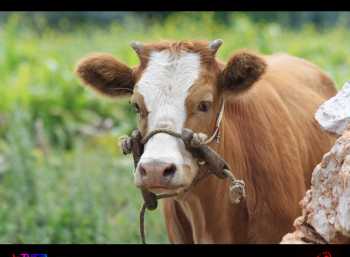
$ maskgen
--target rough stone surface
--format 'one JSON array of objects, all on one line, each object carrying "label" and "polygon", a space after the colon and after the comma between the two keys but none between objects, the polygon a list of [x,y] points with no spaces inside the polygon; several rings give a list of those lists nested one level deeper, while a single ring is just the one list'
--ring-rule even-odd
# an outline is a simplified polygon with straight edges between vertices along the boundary
[{"label": "rough stone surface", "polygon": [[349,126],[350,122],[350,81],[343,86],[342,90],[339,91],[337,95],[331,98],[322,104],[319,108],[315,115],[316,120],[318,121],[322,128],[326,130],[337,134],[342,136],[343,131]]},{"label": "rough stone surface", "polygon": [[342,136],[338,138],[335,144],[329,152],[324,155],[321,163],[316,166],[313,172],[311,184],[311,189],[307,191],[306,195],[300,203],[302,208],[302,216],[296,219],[294,223],[295,231],[284,236],[281,243],[340,243],[350,243],[350,130],[346,130]]}]

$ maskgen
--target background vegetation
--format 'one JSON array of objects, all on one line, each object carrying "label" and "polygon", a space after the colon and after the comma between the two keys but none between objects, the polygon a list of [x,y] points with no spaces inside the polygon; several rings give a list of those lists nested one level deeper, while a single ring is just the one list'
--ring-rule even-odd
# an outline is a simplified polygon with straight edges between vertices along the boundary
[{"label": "background vegetation", "polygon": [[[84,18],[73,17],[85,14],[64,13],[60,18],[41,13],[30,15],[26,13],[1,13],[0,19],[0,243],[139,243],[138,212],[142,202],[138,191],[133,184],[131,158],[122,156],[117,145],[119,136],[130,132],[135,126],[134,114],[126,99],[114,101],[105,99],[82,87],[72,71],[78,59],[91,52],[109,52],[131,66],[138,64],[138,58],[128,45],[131,40],[156,41],[163,39],[210,39],[221,38],[225,41],[217,56],[225,60],[238,48],[251,48],[266,54],[284,52],[308,59],[326,70],[336,82],[339,88],[349,79],[350,55],[350,32],[347,27],[349,14],[339,15],[327,25],[310,20],[297,25],[292,13],[266,14],[265,20],[250,13],[207,13],[168,13],[161,15],[146,13],[138,15],[131,13],[109,13],[110,17],[101,20],[88,15]],[[166,232],[160,209],[146,214],[147,241],[155,243],[168,243]]]}]

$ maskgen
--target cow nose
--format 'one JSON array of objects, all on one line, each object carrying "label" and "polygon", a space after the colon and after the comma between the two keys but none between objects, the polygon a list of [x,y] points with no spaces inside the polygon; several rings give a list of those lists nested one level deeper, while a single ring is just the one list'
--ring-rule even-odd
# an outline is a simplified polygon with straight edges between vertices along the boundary
[{"label": "cow nose", "polygon": [[140,176],[141,184],[142,186],[147,187],[165,187],[169,186],[171,180],[174,176],[176,172],[177,169],[175,164],[156,161],[151,161],[153,162],[140,163],[138,170]]},{"label": "cow nose", "polygon": [[145,163],[141,164],[139,170],[141,177],[149,177],[153,176],[162,177],[169,179],[174,176],[175,172],[176,172],[176,168],[175,164],[170,163],[156,162],[148,162],[150,163]]}]

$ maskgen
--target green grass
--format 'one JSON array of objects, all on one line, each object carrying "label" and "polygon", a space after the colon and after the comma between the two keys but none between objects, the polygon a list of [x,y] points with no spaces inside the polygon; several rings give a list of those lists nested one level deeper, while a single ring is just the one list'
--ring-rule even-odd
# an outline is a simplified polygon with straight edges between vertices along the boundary
[{"label": "green grass", "polygon": [[[96,243],[139,242],[138,214],[142,200],[138,191],[132,183],[132,161],[121,157],[113,148],[104,147],[98,136],[83,143],[82,141],[77,142],[73,150],[66,150],[50,149],[49,153],[45,153],[36,148],[26,128],[28,120],[22,112],[15,112],[13,118],[13,124],[16,128],[7,133],[8,146],[4,150],[8,168],[2,175],[0,190],[1,203],[0,214],[0,243]],[[148,242],[166,242],[163,220],[159,219],[160,210],[151,213],[147,213],[147,227],[151,228],[148,235]],[[116,143],[116,139],[109,135],[103,135],[104,138],[108,137],[111,142]]]},{"label": "green grass", "polygon": [[[105,99],[82,87],[72,71],[78,59],[91,52],[109,52],[131,66],[138,64],[137,56],[128,45],[131,40],[149,42],[164,39],[210,39],[221,38],[225,41],[217,55],[225,61],[236,49],[249,48],[268,54],[278,52],[286,52],[312,61],[330,74],[340,88],[349,78],[350,56],[350,31],[341,25],[319,31],[308,24],[298,30],[291,30],[274,23],[265,24],[252,22],[243,15],[231,19],[229,27],[216,23],[213,18],[213,13],[181,13],[172,16],[160,24],[155,22],[144,24],[136,20],[130,20],[123,24],[116,23],[103,27],[83,26],[69,30],[54,30],[43,19],[35,30],[24,21],[22,16],[15,14],[0,27],[0,158],[0,192],[0,243],[139,243],[138,216],[142,201],[140,194],[133,184],[131,158],[122,156],[117,146],[117,138],[135,128],[135,117],[126,99],[114,101]],[[168,243],[164,222],[159,209],[146,215],[146,225],[147,241],[155,243]],[[104,130],[90,135],[82,132],[102,124],[107,119],[113,123],[112,129]]]}]

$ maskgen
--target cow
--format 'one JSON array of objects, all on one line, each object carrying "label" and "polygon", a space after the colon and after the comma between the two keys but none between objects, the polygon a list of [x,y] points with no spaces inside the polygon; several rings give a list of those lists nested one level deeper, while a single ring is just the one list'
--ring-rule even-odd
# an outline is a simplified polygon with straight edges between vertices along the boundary
[{"label": "cow", "polygon": [[192,40],[184,41],[163,41],[156,43],[131,43],[141,62],[133,69],[106,53],[93,53],[79,60],[75,71],[84,84],[108,97],[131,96],[130,101],[138,115],[138,127],[143,137],[155,129],[164,128],[180,133],[184,127],[208,135],[213,133],[221,104],[225,105],[219,129],[220,138],[209,143],[210,148],[218,153],[230,166],[233,174],[246,183],[246,197],[238,204],[232,204],[229,195],[229,181],[207,176],[186,192],[201,170],[199,163],[186,148],[180,139],[165,133],[157,133],[146,142],[142,156],[135,170],[134,181],[137,186],[156,193],[184,192],[173,198],[164,199],[162,205],[169,239],[171,243],[278,243],[287,232],[292,230],[293,220],[300,215],[299,203],[310,184],[312,170],[334,143],[335,137],[321,130],[314,118],[314,114],[320,104],[337,93],[332,79],[315,65],[303,59],[282,53],[266,55],[251,50],[241,49],[235,52],[226,63],[217,59],[216,54],[223,41],[219,39],[211,41]]}]

